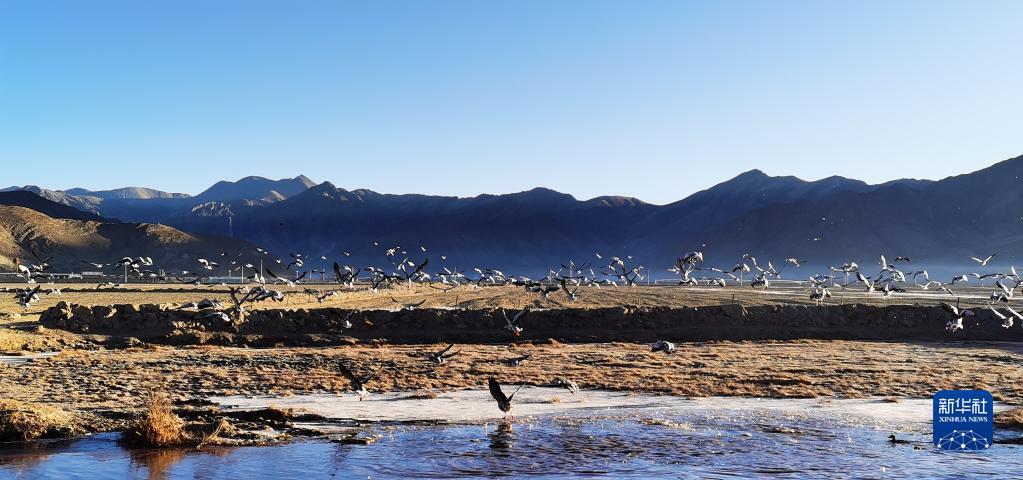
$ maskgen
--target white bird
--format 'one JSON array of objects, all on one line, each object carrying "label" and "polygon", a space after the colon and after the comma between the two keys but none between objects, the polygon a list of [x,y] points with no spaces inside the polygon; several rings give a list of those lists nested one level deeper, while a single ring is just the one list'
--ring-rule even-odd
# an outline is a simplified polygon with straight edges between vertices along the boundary
[{"label": "white bird", "polygon": [[955,317],[946,324],[946,329],[951,332],[955,332],[964,328],[963,323],[963,319],[967,316],[971,317],[974,316],[974,312],[970,310],[961,310],[957,307],[942,301],[942,306]]},{"label": "white bird", "polygon": [[863,283],[867,288],[866,292],[873,292],[875,288],[874,284],[868,277],[864,276],[861,272],[857,271],[856,273],[857,281]]},{"label": "white bird", "polygon": [[1007,285],[1003,284],[1001,279],[996,281],[996,284],[1008,298],[1013,298],[1014,288],[1009,288]]},{"label": "white bird", "polygon": [[676,346],[674,343],[662,340],[659,340],[651,344],[651,352],[660,352],[671,353],[676,350]]},{"label": "white bird", "polygon": [[977,262],[982,266],[987,266],[989,261],[994,257],[997,255],[993,252],[992,254],[985,258],[986,259],[982,259],[975,257],[971,257],[971,259]]},{"label": "white bird", "polygon": [[207,270],[213,270],[213,268],[218,266],[220,265],[216,262],[210,261],[206,259],[202,258],[200,258],[196,261],[201,265]]},{"label": "white bird", "polygon": [[996,317],[1004,321],[1001,326],[1004,328],[1009,328],[1013,326],[1013,319],[1006,316],[999,312],[993,307],[987,307]]},{"label": "white bird", "polygon": [[[1015,319],[1023,321],[1023,315],[1010,307],[1006,306],[1004,307]],[[1013,326],[1013,318],[1010,317],[1005,320],[1002,325],[1005,328],[1009,328]]]},{"label": "white bird", "polygon": [[814,301],[818,306],[823,302],[825,298],[830,298],[832,295],[830,291],[826,288],[822,287],[814,287],[810,295],[810,300]]}]

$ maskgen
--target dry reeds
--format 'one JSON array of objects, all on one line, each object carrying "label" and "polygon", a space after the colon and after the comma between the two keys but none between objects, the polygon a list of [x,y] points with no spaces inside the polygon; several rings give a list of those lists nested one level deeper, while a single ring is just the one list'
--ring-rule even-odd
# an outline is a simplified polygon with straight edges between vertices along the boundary
[{"label": "dry reeds", "polygon": [[222,436],[230,437],[237,433],[237,429],[225,418],[220,418],[216,423],[212,431],[204,435],[198,445],[198,449],[206,445],[215,445],[223,442]]},{"label": "dry reeds", "polygon": [[0,399],[0,441],[13,441],[55,437],[69,437],[85,433],[73,415],[63,410],[52,406],[36,404],[29,404],[10,399]]},{"label": "dry reeds", "polygon": [[128,429],[123,432],[122,441],[127,444],[135,446],[158,447],[179,446],[189,443],[190,438],[184,428],[184,421],[172,411],[170,400],[164,394],[152,394],[148,402],[146,411],[139,415]]}]

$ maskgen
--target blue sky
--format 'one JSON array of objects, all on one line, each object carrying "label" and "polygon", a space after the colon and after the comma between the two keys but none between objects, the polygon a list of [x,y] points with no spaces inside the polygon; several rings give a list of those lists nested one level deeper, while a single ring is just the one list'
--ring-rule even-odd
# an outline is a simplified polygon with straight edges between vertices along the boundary
[{"label": "blue sky", "polygon": [[936,178],[971,171],[1023,153],[1020,114],[1023,109],[1023,2],[645,2],[432,2],[89,1],[0,1],[0,161],[4,166],[3,183],[99,189],[135,185],[196,194],[215,180],[257,175],[278,178],[303,174],[347,188],[370,188],[381,192],[468,195],[512,192],[543,185],[584,198],[605,194],[631,195],[656,203],[671,202],[751,168],[813,180],[835,174],[877,182],[903,177]]}]

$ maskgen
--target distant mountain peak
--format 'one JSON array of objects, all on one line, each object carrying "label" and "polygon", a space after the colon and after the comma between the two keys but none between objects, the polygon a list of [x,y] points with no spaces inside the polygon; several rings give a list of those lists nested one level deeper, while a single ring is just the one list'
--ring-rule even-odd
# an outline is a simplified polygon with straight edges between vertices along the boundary
[{"label": "distant mountain peak", "polygon": [[85,197],[79,197],[71,195],[59,190],[52,190],[46,189],[33,185],[26,185],[22,187],[13,186],[3,190],[6,191],[24,191],[32,193],[47,200],[72,207],[79,210],[99,215],[99,210],[96,204],[97,199]]},{"label": "distant mountain peak", "polygon": [[220,181],[215,184],[195,197],[199,202],[218,201],[225,202],[241,200],[250,200],[255,201],[273,199],[279,196],[287,198],[305,191],[316,184],[302,174],[297,177],[288,179],[273,180],[259,176],[250,176],[244,177],[234,182],[228,181]]},{"label": "distant mountain peak", "polygon": [[315,192],[330,191],[335,191],[339,189],[332,183],[328,181],[325,181],[317,185],[310,187],[311,193]]},{"label": "distant mountain peak", "polygon": [[600,196],[586,201],[585,203],[590,206],[611,207],[626,207],[649,206],[650,204],[634,197],[620,196]]},{"label": "distant mountain peak", "polygon": [[74,188],[63,191],[66,193],[78,197],[90,197],[107,200],[112,199],[144,199],[167,198],[190,198],[189,194],[166,192],[150,188],[142,187],[124,187],[108,190],[94,191],[82,188]]},{"label": "distant mountain peak", "polygon": [[576,201],[575,197],[569,194],[564,193],[545,187],[535,187],[525,191],[503,195],[501,197],[520,199],[535,201]]},{"label": "distant mountain peak", "polygon": [[755,168],[744,172],[742,172],[734,178],[765,177],[771,177],[763,171]]}]

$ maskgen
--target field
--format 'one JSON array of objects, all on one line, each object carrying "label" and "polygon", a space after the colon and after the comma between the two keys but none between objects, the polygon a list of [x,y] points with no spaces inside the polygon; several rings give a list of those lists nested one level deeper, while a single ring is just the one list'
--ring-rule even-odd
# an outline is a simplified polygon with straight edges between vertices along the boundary
[{"label": "field", "polygon": [[[337,361],[344,361],[360,374],[377,373],[368,386],[370,391],[423,391],[483,386],[490,374],[507,383],[551,384],[560,378],[571,379],[582,388],[657,392],[689,396],[731,395],[765,397],[927,397],[945,388],[988,388],[1002,403],[1023,404],[1023,345],[1010,342],[874,342],[839,340],[679,342],[675,354],[652,353],[647,344],[638,342],[564,343],[554,339],[456,346],[460,353],[441,366],[426,361],[425,353],[443,348],[444,344],[414,345],[371,342],[329,348],[291,348],[179,347],[144,345],[120,349],[102,348],[101,337],[39,327],[38,313],[60,301],[91,305],[178,303],[213,298],[228,301],[225,287],[134,286],[114,291],[79,290],[65,286],[61,295],[47,295],[25,312],[7,297],[0,306],[7,315],[0,330],[0,349],[23,355],[25,350],[60,350],[61,354],[15,366],[0,366],[0,387],[5,397],[72,410],[100,430],[121,429],[132,413],[140,410],[152,392],[167,392],[180,404],[200,402],[211,395],[288,395],[303,392],[350,394],[348,381],[337,372]],[[447,293],[420,284],[410,289],[402,287],[376,293],[366,290],[345,292],[321,304],[298,288],[290,289],[286,301],[265,306],[290,309],[325,307],[398,310],[402,304],[425,301],[421,307],[471,309],[498,307],[510,309],[617,306],[699,306],[727,304],[812,303],[796,285],[761,291],[744,288],[686,288],[662,286],[582,290],[577,301],[569,303],[561,293],[547,300],[517,288],[460,288]],[[946,298],[931,294],[886,297],[849,292],[836,294],[831,303],[935,305]],[[983,305],[986,289],[977,287],[963,292],[959,301],[966,305]],[[516,368],[501,361],[523,355],[531,356]]]}]

